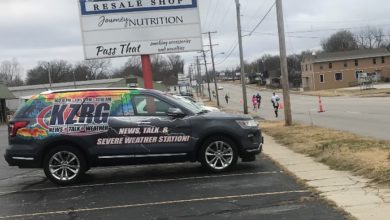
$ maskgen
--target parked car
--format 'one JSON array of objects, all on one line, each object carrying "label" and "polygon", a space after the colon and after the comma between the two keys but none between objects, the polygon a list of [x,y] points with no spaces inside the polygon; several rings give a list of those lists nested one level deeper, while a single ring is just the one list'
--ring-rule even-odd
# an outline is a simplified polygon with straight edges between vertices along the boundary
[{"label": "parked car", "polygon": [[9,144],[6,149],[5,158],[10,166],[18,166],[22,168],[43,168],[48,179],[55,183],[63,185],[77,182],[90,167],[104,166],[180,162],[188,161],[193,162],[199,162],[208,170],[215,172],[221,172],[231,169],[240,157],[245,162],[255,160],[255,155],[262,151],[263,140],[261,132],[256,123],[251,117],[243,115],[235,115],[219,112],[207,112],[192,105],[158,91],[152,90],[124,88],[96,89],[83,89],[48,91],[34,96],[23,104],[17,111],[9,124]]},{"label": "parked car", "polygon": [[204,105],[198,102],[194,99],[190,97],[186,96],[178,96],[184,98],[183,101],[187,101],[188,102],[193,103],[198,106],[210,112],[218,112],[222,111],[220,109],[215,107],[209,106]]}]

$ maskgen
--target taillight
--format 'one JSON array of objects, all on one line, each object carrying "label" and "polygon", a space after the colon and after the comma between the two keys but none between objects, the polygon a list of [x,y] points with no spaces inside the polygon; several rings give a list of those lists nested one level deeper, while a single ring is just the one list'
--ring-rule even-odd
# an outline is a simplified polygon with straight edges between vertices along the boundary
[{"label": "taillight", "polygon": [[28,122],[26,121],[14,121],[16,122],[11,122],[9,126],[9,136],[11,137],[15,137],[18,130],[27,126],[28,124]]}]

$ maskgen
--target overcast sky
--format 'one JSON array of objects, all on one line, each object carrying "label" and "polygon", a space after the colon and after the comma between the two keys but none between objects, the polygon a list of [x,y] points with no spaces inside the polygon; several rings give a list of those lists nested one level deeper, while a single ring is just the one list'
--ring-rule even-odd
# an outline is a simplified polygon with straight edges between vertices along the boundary
[{"label": "overcast sky", "polygon": [[[81,34],[79,21],[78,0],[0,0],[0,61],[16,58],[22,65],[25,70],[32,68],[40,61],[59,59],[67,60],[73,63],[84,59],[81,38]],[[387,35],[390,25],[390,1],[382,0],[283,0],[284,7],[288,54],[297,53],[303,50],[319,48],[321,40],[340,29],[350,29],[353,33],[368,25],[383,28]],[[218,44],[215,48],[217,70],[234,67],[239,64],[238,47],[232,51],[237,41],[237,30],[235,6],[234,0],[199,0],[202,31],[218,31],[213,36],[213,43]],[[254,34],[243,38],[245,60],[251,61],[267,53],[278,54],[278,45],[276,15],[275,7],[270,13]],[[274,0],[240,0],[242,7],[242,25],[243,35],[248,34],[256,25],[274,2]],[[120,68],[127,58],[112,58],[113,68]],[[198,53],[182,53],[187,65],[193,61],[193,57]],[[204,44],[208,44],[208,39],[204,39]]]}]

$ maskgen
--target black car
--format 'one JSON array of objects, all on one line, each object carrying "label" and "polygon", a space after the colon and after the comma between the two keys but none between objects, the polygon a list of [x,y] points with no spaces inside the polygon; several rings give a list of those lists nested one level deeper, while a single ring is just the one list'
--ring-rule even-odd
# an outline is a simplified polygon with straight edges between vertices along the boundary
[{"label": "black car", "polygon": [[141,164],[180,162],[188,161],[195,162],[199,161],[207,169],[214,172],[220,172],[228,170],[236,164],[239,157],[244,161],[255,161],[255,155],[261,152],[263,140],[260,129],[250,116],[234,115],[219,112],[215,113],[205,111],[189,103],[182,101],[158,91],[152,90],[123,88],[125,89],[87,89],[52,91],[45,92],[34,96],[20,107],[9,124],[9,144],[5,154],[5,158],[9,165],[24,168],[43,168],[47,177],[52,181],[58,184],[68,184],[76,182],[90,167],[103,166]]}]

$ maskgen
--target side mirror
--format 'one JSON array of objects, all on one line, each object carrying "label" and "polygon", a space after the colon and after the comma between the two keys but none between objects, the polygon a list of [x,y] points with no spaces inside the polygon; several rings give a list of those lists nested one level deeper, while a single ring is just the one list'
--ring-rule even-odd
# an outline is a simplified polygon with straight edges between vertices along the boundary
[{"label": "side mirror", "polygon": [[179,108],[169,108],[167,114],[169,115],[167,116],[176,117],[184,117],[185,115],[185,113]]}]

